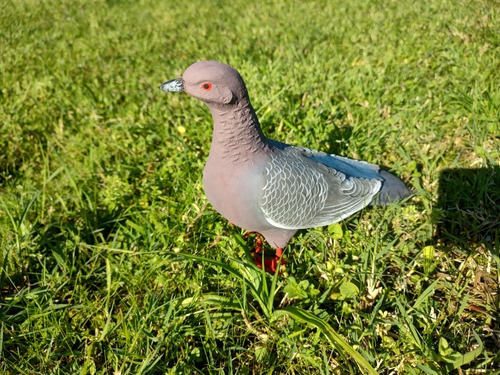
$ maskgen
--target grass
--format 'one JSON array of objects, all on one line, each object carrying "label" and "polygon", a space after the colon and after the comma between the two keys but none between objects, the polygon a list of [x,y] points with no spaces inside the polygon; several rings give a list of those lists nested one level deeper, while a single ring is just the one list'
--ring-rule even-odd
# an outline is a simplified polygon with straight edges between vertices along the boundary
[{"label": "grass", "polygon": [[[499,1],[319,1],[305,2],[189,1],[63,1],[1,0],[0,27],[0,372],[7,374],[306,374],[465,374],[500,373],[499,277],[500,217],[499,129],[500,5]],[[157,86],[165,80],[178,77],[192,62],[210,58],[234,65],[243,75],[266,135],[275,139],[388,166],[414,190],[415,196],[406,203],[387,208],[369,208],[337,225],[300,232],[286,249],[287,264],[279,277],[262,274],[249,260],[250,239],[242,241],[242,230],[231,226],[213,210],[204,197],[201,177],[211,138],[211,117],[202,103],[185,95],[163,94]]]}]

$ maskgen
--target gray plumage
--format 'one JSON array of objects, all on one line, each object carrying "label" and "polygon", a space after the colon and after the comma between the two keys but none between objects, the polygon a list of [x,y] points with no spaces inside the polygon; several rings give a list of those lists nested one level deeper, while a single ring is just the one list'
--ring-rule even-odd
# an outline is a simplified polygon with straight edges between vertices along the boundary
[{"label": "gray plumage", "polygon": [[412,194],[401,180],[373,164],[290,145],[267,139],[262,133],[257,117],[250,103],[245,85],[239,73],[233,67],[214,61],[203,61],[190,65],[181,78],[168,81],[161,85],[162,91],[173,92],[183,91],[204,101],[211,111],[214,122],[214,130],[211,149],[204,171],[203,183],[207,197],[216,210],[236,225],[251,231],[260,232],[273,247],[284,247],[298,229],[327,225],[344,219],[370,204],[388,204]]}]

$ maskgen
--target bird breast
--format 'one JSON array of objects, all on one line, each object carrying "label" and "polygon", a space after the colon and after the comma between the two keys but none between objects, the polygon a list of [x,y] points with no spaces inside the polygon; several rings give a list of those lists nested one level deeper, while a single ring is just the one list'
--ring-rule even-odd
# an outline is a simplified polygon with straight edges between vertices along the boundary
[{"label": "bird breast", "polygon": [[252,164],[243,164],[236,167],[224,163],[216,162],[209,157],[203,173],[203,183],[205,194],[212,205],[217,211],[229,221],[238,226],[253,231],[260,231],[266,226],[267,222],[263,216],[261,209],[257,206],[258,198],[258,194],[261,189],[261,179],[258,171],[256,171]]}]

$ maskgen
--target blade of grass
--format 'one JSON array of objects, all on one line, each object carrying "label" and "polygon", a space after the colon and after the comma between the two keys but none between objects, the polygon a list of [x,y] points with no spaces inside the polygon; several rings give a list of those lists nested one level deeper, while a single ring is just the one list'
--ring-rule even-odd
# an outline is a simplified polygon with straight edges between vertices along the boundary
[{"label": "blade of grass", "polygon": [[197,261],[212,264],[223,269],[244,283],[250,290],[252,294],[259,304],[262,310],[267,317],[271,316],[272,311],[268,310],[268,300],[269,296],[267,292],[267,286],[263,287],[267,282],[265,273],[261,279],[259,276],[261,270],[254,265],[237,260],[232,260],[237,264],[242,266],[239,270],[227,264],[211,259],[189,254],[166,251],[165,253],[188,259],[196,260]]},{"label": "blade of grass", "polygon": [[433,294],[440,279],[438,277],[432,284],[427,287],[417,299],[410,310],[416,309]]},{"label": "blade of grass", "polygon": [[288,315],[296,319],[303,321],[316,327],[325,335],[335,349],[336,348],[340,353],[346,354],[355,360],[359,367],[363,368],[370,374],[377,375],[377,371],[372,367],[364,357],[360,354],[340,335],[328,323],[309,312],[302,309],[291,306],[289,306],[275,311],[274,316],[278,317],[282,315]]}]

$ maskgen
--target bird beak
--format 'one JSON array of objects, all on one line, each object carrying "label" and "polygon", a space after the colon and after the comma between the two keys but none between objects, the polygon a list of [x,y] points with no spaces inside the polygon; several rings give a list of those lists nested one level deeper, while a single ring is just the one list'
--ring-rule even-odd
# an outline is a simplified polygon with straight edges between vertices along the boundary
[{"label": "bird beak", "polygon": [[184,91],[182,78],[176,78],[178,79],[173,79],[163,83],[160,87],[160,89],[166,92],[180,92]]}]

